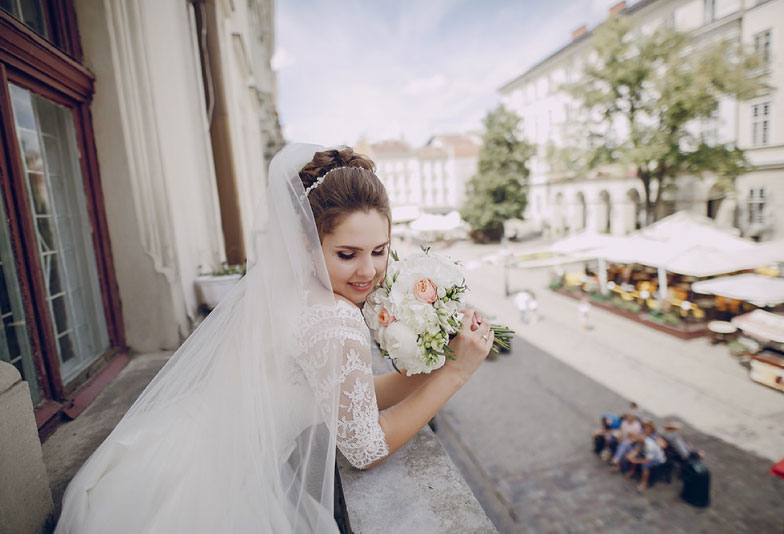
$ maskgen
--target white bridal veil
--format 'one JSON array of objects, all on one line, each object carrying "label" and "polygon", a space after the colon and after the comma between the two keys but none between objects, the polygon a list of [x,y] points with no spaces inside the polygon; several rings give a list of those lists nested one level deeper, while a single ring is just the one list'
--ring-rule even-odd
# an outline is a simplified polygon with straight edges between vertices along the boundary
[{"label": "white bridal veil", "polygon": [[65,494],[56,533],[181,532],[265,532],[284,533],[337,532],[332,513],[338,394],[336,377],[341,364],[339,351],[319,351],[319,402],[294,365],[303,347],[303,320],[314,306],[335,304],[312,214],[297,172],[323,147],[299,144],[286,147],[270,163],[267,220],[255,230],[257,263],[186,341],[154,379],[103,444],[93,454],[73,479]]}]

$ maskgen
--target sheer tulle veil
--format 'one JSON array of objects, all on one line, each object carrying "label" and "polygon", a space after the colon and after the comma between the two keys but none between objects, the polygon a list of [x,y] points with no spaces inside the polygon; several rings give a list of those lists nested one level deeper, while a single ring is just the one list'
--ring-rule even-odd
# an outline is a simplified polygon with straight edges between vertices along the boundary
[{"label": "sheer tulle veil", "polygon": [[340,360],[337,354],[319,354],[318,358],[333,358],[325,364],[320,388],[335,391],[326,402],[317,403],[311,388],[296,371],[295,356],[302,347],[300,321],[310,307],[335,304],[310,207],[297,172],[323,147],[299,144],[286,146],[270,163],[266,217],[254,227],[255,263],[233,290],[190,336],[141,395],[115,429],[78,472],[65,493],[57,533],[156,532],[337,532],[332,516],[335,443],[338,396],[334,374],[339,373]]}]

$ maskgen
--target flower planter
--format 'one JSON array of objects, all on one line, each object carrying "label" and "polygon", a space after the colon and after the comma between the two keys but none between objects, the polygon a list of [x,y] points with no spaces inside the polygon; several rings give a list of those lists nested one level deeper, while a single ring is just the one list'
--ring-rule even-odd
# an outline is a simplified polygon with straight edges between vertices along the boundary
[{"label": "flower planter", "polygon": [[218,276],[210,275],[199,276],[195,281],[199,301],[212,311],[218,304],[241,278],[240,274]]},{"label": "flower planter", "polygon": [[498,226],[483,230],[472,230],[468,233],[474,243],[482,244],[495,243],[500,242],[504,234],[504,229],[503,225],[498,225]]}]

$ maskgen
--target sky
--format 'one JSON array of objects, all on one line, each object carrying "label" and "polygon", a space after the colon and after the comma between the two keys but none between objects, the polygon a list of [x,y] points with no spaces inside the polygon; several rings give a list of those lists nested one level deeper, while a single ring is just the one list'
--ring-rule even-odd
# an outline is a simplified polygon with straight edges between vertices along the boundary
[{"label": "sky", "polygon": [[615,0],[276,0],[276,48],[272,66],[278,72],[278,110],[286,141],[311,142],[323,145],[355,145],[361,137],[371,142],[402,138],[414,146],[422,146],[432,135],[480,131],[482,117],[499,102],[498,88],[569,42],[573,30],[586,23],[590,29],[604,19]]}]

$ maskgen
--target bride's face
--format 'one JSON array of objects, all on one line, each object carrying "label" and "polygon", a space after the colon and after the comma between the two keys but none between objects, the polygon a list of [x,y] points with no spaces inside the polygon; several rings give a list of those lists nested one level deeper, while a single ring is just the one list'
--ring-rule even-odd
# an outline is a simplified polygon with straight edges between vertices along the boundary
[{"label": "bride's face", "polygon": [[375,209],[369,212],[357,211],[348,216],[329,234],[322,239],[322,249],[332,288],[334,293],[342,296],[356,304],[361,304],[384,275],[387,264],[389,237],[389,224],[387,218]]}]

